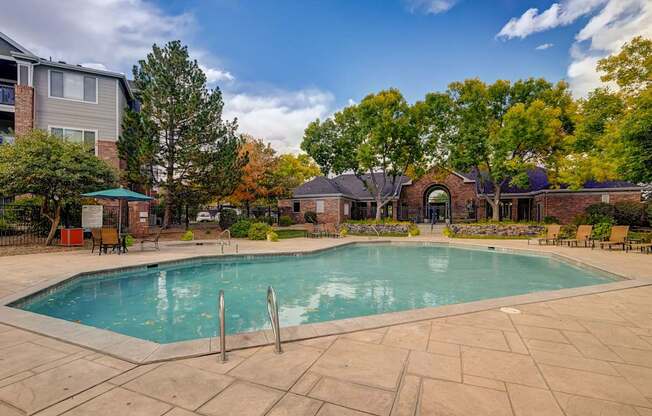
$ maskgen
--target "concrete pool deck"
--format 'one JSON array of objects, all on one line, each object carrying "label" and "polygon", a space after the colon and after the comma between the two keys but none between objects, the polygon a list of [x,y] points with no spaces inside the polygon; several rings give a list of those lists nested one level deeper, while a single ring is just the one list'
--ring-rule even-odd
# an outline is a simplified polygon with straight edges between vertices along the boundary
[{"label": "concrete pool deck", "polygon": [[[455,240],[432,237],[421,237],[403,241],[431,241],[551,253],[632,279],[611,284],[610,291],[601,293],[581,292],[562,296],[551,292],[529,294],[535,298],[514,297],[501,304],[492,299],[480,309],[451,305],[449,312],[435,316],[411,316],[415,322],[360,331],[346,325],[335,329],[339,335],[330,335],[284,344],[285,352],[278,356],[267,346],[232,351],[226,364],[219,363],[216,355],[139,365],[9,325],[0,324],[0,414],[85,415],[187,415],[196,414],[217,415],[475,415],[652,415],[652,286],[626,287],[652,284],[652,255],[595,250],[529,246],[523,241]],[[73,273],[218,254],[220,247],[167,244],[159,252],[134,250],[126,256],[94,256],[81,252],[57,253],[0,258],[0,296],[2,303]],[[293,239],[277,243],[237,241],[240,254],[315,250],[362,239]],[[500,311],[499,306],[513,306],[521,312],[513,315]]]}]

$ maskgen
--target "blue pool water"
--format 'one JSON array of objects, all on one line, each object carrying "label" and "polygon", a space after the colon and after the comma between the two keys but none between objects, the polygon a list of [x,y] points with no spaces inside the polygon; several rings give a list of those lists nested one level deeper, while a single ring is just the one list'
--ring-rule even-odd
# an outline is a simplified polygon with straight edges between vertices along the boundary
[{"label": "blue pool water", "polygon": [[609,282],[610,278],[545,257],[480,250],[462,249],[443,246],[369,244],[348,246],[312,255],[192,261],[152,269],[83,277],[48,294],[32,298],[20,305],[22,309],[162,343],[214,336],[217,332],[217,295],[220,289],[224,289],[227,308],[227,334],[268,328],[266,290],[269,284],[275,288],[279,302],[281,326],[285,326],[472,301],[539,291],[590,285]]}]

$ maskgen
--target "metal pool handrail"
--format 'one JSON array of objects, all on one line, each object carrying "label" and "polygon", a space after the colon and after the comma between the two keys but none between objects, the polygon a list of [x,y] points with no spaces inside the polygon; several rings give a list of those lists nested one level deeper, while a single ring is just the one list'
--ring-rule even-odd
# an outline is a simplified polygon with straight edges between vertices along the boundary
[{"label": "metal pool handrail", "polygon": [[282,352],[280,336],[280,330],[278,312],[278,306],[275,292],[273,288],[269,285],[267,293],[267,307],[270,320],[275,339],[275,352],[280,354]]},{"label": "metal pool handrail", "polygon": [[225,326],[225,310],[224,291],[220,289],[219,294],[219,302],[218,300],[219,308],[219,314],[220,336],[220,353],[222,362],[227,362],[226,351]]},{"label": "metal pool handrail", "polygon": [[227,229],[223,231],[218,235],[218,240],[222,240],[222,244],[224,244],[223,239],[224,241],[224,237],[226,234],[226,244],[229,245],[230,245],[231,239],[231,233],[229,229]]}]

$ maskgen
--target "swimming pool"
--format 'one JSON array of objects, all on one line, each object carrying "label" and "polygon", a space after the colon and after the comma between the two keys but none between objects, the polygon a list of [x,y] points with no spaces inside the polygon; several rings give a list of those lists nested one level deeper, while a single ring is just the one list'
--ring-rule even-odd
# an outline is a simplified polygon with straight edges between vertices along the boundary
[{"label": "swimming pool", "polygon": [[271,284],[277,292],[281,326],[286,326],[458,303],[542,291],[591,285],[612,282],[613,278],[544,256],[518,254],[482,249],[465,249],[441,245],[376,243],[349,245],[314,254],[192,260],[150,268],[85,276],[17,303],[16,307],[33,312],[84,324],[160,343],[166,343],[215,336],[217,332],[217,295],[220,289],[225,290],[227,327],[228,334],[269,328],[266,306],[266,288]]}]

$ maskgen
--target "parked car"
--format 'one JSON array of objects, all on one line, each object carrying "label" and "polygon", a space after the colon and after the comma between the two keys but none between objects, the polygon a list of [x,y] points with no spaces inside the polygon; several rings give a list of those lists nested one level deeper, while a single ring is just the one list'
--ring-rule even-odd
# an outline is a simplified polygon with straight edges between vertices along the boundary
[{"label": "parked car", "polygon": [[196,222],[210,222],[214,221],[214,217],[207,211],[202,211],[198,213],[196,218]]}]

